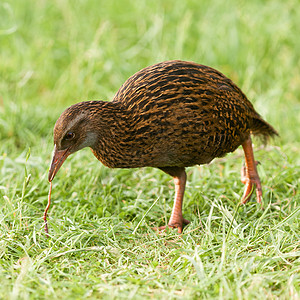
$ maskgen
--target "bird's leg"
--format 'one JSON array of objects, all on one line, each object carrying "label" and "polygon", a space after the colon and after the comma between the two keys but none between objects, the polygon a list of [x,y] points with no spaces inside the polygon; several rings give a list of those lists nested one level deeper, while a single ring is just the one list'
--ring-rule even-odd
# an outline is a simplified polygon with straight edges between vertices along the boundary
[{"label": "bird's leg", "polygon": [[245,166],[242,167],[241,174],[242,176],[241,181],[245,184],[245,188],[241,203],[244,204],[250,199],[253,192],[256,187],[256,191],[257,201],[259,203],[261,203],[262,197],[262,189],[259,176],[256,167],[257,163],[254,159],[251,137],[249,137],[242,145],[245,155]]},{"label": "bird's leg", "polygon": [[[169,221],[168,223],[168,227],[173,228],[178,228],[178,233],[182,233],[182,232],[184,225],[186,225],[190,223],[191,222],[183,218],[182,211],[182,206],[185,188],[186,182],[186,176],[185,169],[182,167],[164,167],[159,169],[170,175],[173,177],[175,185],[175,198],[171,216]],[[158,228],[158,230],[164,230],[167,226],[163,226]]]}]

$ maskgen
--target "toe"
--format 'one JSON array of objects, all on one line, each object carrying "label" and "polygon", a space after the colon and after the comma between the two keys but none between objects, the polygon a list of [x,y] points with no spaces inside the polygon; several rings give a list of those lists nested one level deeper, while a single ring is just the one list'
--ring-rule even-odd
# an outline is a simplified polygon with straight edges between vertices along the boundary
[{"label": "toe", "polygon": [[243,196],[241,202],[243,204],[247,203],[251,198],[252,194],[254,190],[254,188],[253,184],[249,181],[248,180],[245,184],[245,188]]},{"label": "toe", "polygon": [[185,225],[187,225],[191,222],[189,220],[182,218],[181,222],[172,223],[168,222],[170,223],[166,226],[154,227],[153,230],[161,232],[167,230],[165,229],[170,228],[174,229],[177,228],[179,234],[181,234]]},{"label": "toe", "polygon": [[190,224],[190,221],[186,219],[183,219],[183,224],[186,225]]}]

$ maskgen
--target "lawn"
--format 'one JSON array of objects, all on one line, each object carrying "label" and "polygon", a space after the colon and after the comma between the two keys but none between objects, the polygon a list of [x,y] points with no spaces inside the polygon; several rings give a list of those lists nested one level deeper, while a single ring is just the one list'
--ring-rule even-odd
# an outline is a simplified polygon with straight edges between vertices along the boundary
[{"label": "lawn", "polygon": [[[299,197],[300,157],[300,41],[299,37],[300,19],[298,0],[251,1],[167,0],[163,1],[129,0],[121,1],[9,0],[0,2],[0,275],[0,299],[249,299],[300,299],[300,204]],[[217,68],[237,83],[246,94],[260,114],[278,130],[281,135],[264,148],[258,141],[254,141],[256,159],[262,163],[258,167],[263,187],[263,208],[252,199],[246,206],[237,206],[243,193],[243,185],[240,180],[240,168],[243,162],[243,153],[241,148],[223,158],[214,160],[210,165],[197,166],[187,169],[188,179],[183,208],[184,217],[191,221],[181,236],[172,230],[159,234],[150,228],[167,223],[173,204],[174,189],[171,177],[155,169],[107,169],[96,160],[88,148],[69,157],[53,181],[52,202],[49,212],[49,239],[45,234],[42,216],[46,206],[49,187],[47,176],[53,148],[52,130],[57,118],[66,107],[83,100],[109,100],[128,77],[142,68],[157,62],[171,59],[190,60]]]}]

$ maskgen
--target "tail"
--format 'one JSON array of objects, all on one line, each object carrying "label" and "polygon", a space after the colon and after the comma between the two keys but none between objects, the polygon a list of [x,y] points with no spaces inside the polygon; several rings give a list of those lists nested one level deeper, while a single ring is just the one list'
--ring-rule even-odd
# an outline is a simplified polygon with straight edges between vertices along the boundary
[{"label": "tail", "polygon": [[259,136],[262,140],[265,145],[269,140],[272,137],[279,136],[278,132],[269,124],[265,121],[258,115],[253,118],[253,122],[251,128],[251,133],[254,135]]}]

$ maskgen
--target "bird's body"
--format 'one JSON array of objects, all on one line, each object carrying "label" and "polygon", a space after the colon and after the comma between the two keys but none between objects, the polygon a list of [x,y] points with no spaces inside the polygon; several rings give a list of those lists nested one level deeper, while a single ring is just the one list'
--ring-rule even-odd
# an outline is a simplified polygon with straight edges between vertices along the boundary
[{"label": "bird's body", "polygon": [[[124,83],[116,94],[112,102],[96,101],[81,102],[72,106],[65,110],[56,123],[54,131],[54,138],[56,150],[65,155],[61,163],[53,165],[49,173],[49,181],[51,181],[66,157],[70,154],[87,146],[91,147],[94,154],[104,165],[113,168],[133,168],[149,166],[159,168],[174,177],[176,185],[176,178],[181,178],[178,187],[185,179],[184,167],[208,163],[213,159],[234,151],[239,145],[249,148],[250,133],[266,137],[278,134],[273,128],[263,120],[243,93],[233,82],[215,69],[194,63],[181,61],[168,61],[145,68],[133,75]],[[178,190],[182,202],[184,187]],[[255,162],[253,168],[256,174]]]}]

